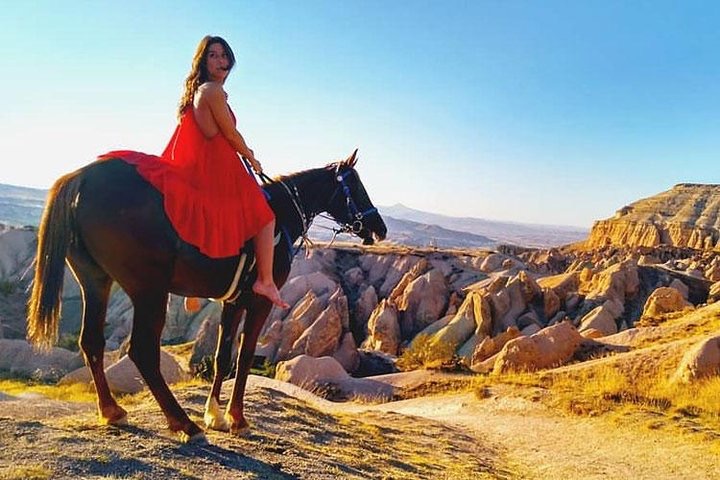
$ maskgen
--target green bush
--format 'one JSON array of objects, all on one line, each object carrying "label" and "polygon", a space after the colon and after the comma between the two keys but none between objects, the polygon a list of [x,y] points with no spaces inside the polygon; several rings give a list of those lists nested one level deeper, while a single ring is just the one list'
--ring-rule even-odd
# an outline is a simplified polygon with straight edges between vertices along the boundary
[{"label": "green bush", "polygon": [[434,341],[430,335],[422,334],[414,338],[409,347],[402,353],[397,362],[398,369],[405,371],[421,369],[439,369],[453,365],[454,361],[455,346],[449,342],[441,341]]}]

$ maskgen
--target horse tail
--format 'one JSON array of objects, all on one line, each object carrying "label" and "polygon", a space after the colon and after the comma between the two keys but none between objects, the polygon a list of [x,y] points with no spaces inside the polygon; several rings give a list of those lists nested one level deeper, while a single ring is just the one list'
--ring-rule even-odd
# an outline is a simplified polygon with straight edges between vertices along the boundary
[{"label": "horse tail", "polygon": [[82,169],[63,176],[57,180],[49,192],[38,232],[38,243],[32,292],[28,305],[27,339],[37,348],[48,351],[57,341],[59,329],[59,320],[61,309],[61,298],[64,276],[66,251],[75,234],[73,208],[82,180]]}]

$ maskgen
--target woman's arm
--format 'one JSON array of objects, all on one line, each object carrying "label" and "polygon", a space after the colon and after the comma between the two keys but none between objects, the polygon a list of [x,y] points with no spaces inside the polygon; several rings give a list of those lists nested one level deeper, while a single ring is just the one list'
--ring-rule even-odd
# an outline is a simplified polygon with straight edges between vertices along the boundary
[{"label": "woman's arm", "polygon": [[206,88],[203,88],[201,93],[202,99],[206,101],[212,115],[220,131],[239,154],[250,162],[254,170],[259,173],[263,171],[259,161],[254,158],[254,152],[247,145],[243,137],[236,128],[230,111],[227,104],[225,92],[219,84],[207,84]]}]

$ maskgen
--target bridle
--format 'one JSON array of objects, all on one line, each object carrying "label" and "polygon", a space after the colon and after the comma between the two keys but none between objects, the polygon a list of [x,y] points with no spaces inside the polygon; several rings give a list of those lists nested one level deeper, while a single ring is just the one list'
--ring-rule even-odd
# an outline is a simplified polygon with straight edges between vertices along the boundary
[{"label": "bridle", "polygon": [[301,223],[301,243],[293,249],[289,233],[284,226],[281,227],[290,247],[290,251],[294,251],[292,255],[294,257],[305,244],[312,246],[313,242],[308,238],[308,232],[313,221],[316,216],[334,221],[338,226],[337,228],[327,227],[318,224],[317,227],[333,231],[333,236],[328,246],[333,244],[338,234],[345,233],[358,235],[364,228],[363,220],[368,215],[378,212],[375,206],[364,211],[359,210],[352,196],[351,191],[346,179],[352,174],[352,170],[341,172],[338,166],[335,173],[335,178],[338,183],[327,204],[331,204],[341,191],[347,205],[350,222],[341,222],[333,216],[312,212],[308,214],[304,211],[298,190],[294,182],[290,180],[273,179],[263,173],[258,174],[264,184],[280,184],[288,195]]}]

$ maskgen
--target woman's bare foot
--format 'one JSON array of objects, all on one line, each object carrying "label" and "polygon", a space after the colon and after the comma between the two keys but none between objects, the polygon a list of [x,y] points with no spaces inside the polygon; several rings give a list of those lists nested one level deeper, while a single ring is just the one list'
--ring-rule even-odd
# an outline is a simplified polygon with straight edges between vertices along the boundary
[{"label": "woman's bare foot", "polygon": [[200,299],[196,297],[186,297],[184,301],[184,307],[186,312],[191,313],[195,313],[199,311],[201,307]]},{"label": "woman's bare foot", "polygon": [[258,279],[254,284],[252,288],[253,292],[260,295],[264,296],[270,300],[274,304],[280,308],[285,309],[289,308],[289,305],[283,301],[276,286],[273,282],[267,283],[262,282]]}]

